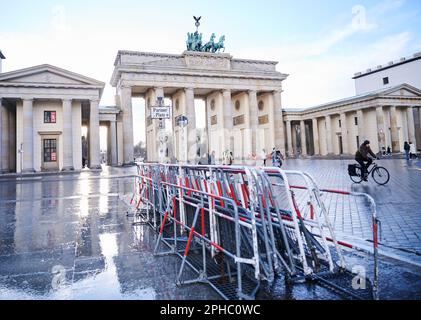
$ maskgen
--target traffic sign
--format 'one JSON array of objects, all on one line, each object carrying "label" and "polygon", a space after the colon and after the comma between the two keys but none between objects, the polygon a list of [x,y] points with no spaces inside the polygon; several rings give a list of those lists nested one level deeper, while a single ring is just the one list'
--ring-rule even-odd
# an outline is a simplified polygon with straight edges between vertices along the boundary
[{"label": "traffic sign", "polygon": [[175,121],[177,125],[177,126],[182,127],[184,127],[188,125],[188,119],[187,117],[183,115],[180,115],[176,117]]},{"label": "traffic sign", "polygon": [[152,106],[151,109],[151,118],[154,119],[170,119],[171,115],[170,108],[169,106]]}]

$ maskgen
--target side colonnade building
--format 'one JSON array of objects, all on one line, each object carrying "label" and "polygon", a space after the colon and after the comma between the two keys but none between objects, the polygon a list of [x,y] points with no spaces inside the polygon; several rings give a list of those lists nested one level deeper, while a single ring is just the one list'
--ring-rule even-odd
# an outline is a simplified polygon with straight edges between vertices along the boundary
[{"label": "side colonnade building", "polygon": [[416,146],[417,150],[421,149],[421,90],[407,84],[401,84],[386,89],[382,89],[362,94],[349,98],[301,110],[293,109],[284,109],[283,118],[285,122],[286,134],[286,149],[288,156],[307,155],[325,156],[330,155],[347,155],[354,154],[362,142],[367,139],[371,142],[371,146],[374,152],[390,149],[394,153],[403,152],[404,141],[412,142]]}]

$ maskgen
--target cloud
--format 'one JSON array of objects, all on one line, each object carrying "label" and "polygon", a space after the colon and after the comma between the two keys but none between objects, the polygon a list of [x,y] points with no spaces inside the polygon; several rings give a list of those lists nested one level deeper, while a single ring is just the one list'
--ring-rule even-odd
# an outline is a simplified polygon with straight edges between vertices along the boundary
[{"label": "cloud", "polygon": [[404,5],[406,1],[407,0],[386,0],[381,2],[374,6],[370,12],[374,15],[381,15],[394,10],[398,9]]}]

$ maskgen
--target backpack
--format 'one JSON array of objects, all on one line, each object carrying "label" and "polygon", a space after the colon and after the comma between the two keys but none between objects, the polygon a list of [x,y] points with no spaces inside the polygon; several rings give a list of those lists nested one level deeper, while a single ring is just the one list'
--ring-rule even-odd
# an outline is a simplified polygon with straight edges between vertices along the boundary
[{"label": "backpack", "polygon": [[348,172],[349,176],[357,176],[356,169],[356,164],[349,164],[348,167]]}]

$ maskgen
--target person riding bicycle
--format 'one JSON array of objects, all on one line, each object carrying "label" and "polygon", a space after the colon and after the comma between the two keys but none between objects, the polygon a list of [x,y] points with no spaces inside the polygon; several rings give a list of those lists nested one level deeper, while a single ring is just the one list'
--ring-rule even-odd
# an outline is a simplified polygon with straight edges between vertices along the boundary
[{"label": "person riding bicycle", "polygon": [[375,159],[377,159],[377,157],[371,149],[370,146],[370,141],[366,140],[360,145],[360,146],[358,150],[355,155],[355,159],[360,165],[362,169],[363,175],[363,181],[367,181],[368,168],[372,163],[372,159],[368,156],[370,155]]}]

